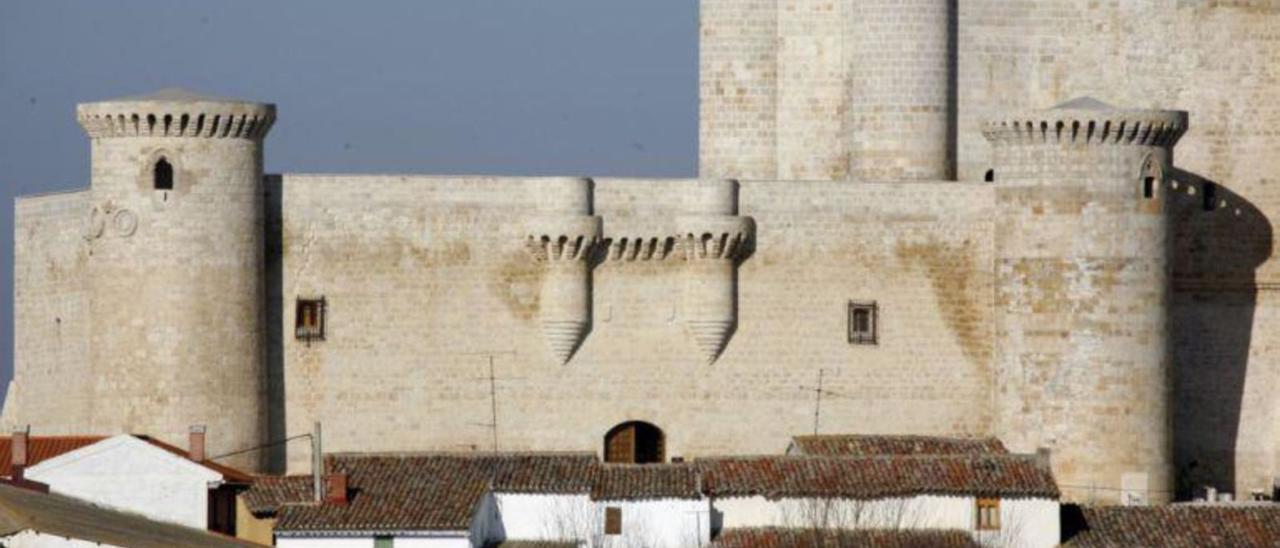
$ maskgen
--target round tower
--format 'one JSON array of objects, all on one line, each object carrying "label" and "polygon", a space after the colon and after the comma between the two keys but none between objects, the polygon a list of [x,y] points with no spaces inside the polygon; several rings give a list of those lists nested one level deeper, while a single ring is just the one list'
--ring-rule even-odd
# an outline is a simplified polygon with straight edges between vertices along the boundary
[{"label": "round tower", "polygon": [[954,2],[943,0],[859,0],[848,4],[844,40],[850,65],[846,79],[849,94],[848,119],[848,145],[850,177],[854,179],[949,180],[955,177],[954,105],[956,28]]},{"label": "round tower", "polygon": [[1188,126],[1185,112],[1120,110],[1091,99],[1081,99],[1044,111],[1013,115],[985,126],[984,134],[993,145],[995,193],[997,433],[1013,451],[1052,450],[1054,471],[1067,501],[1123,502],[1168,500],[1172,484],[1171,373],[1168,345],[1169,225],[1164,206],[1173,147]]},{"label": "round tower", "polygon": [[[90,242],[90,357],[94,389],[91,427],[95,433],[134,432],[173,442],[183,441],[191,425],[207,425],[207,454],[214,455],[260,445],[265,427],[264,402],[263,139],[275,119],[274,105],[201,96],[169,88],[151,95],[78,105],[76,117],[92,141],[91,207],[86,237]],[[250,470],[260,467],[256,452],[229,461]]]}]

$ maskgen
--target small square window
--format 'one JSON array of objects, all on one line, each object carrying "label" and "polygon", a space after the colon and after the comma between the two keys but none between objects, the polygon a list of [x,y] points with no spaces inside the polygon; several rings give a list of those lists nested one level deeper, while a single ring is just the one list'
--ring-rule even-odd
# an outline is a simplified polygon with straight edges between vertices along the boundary
[{"label": "small square window", "polygon": [[620,507],[607,507],[605,515],[605,535],[622,535],[622,513]]},{"label": "small square window", "polygon": [[324,340],[325,332],[325,323],[326,301],[324,297],[308,299],[298,298],[297,303],[295,321],[295,335],[297,339],[309,342],[316,340]]},{"label": "small square window", "polygon": [[383,536],[375,536],[374,543],[374,548],[394,548],[394,537],[390,536]]},{"label": "small square window", "polygon": [[878,345],[877,333],[878,315],[878,308],[876,302],[858,302],[850,301],[848,307],[848,336],[850,344],[865,345]]},{"label": "small square window", "polygon": [[999,499],[991,498],[978,498],[976,501],[976,528],[979,530],[1000,530],[1000,508]]}]

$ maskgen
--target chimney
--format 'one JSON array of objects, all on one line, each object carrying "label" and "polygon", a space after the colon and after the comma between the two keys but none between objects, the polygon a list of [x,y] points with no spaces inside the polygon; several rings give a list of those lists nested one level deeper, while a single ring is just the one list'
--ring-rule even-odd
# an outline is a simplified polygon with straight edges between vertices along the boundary
[{"label": "chimney", "polygon": [[205,435],[206,427],[203,425],[192,425],[189,431],[189,439],[188,458],[195,462],[203,462],[205,459]]},{"label": "chimney", "polygon": [[329,504],[340,505],[345,505],[349,502],[347,498],[348,488],[347,482],[348,476],[344,473],[335,473],[325,477],[326,487],[325,502]]},{"label": "chimney", "polygon": [[13,432],[11,439],[11,478],[16,481],[22,480],[25,467],[28,463],[28,432],[24,430]]}]

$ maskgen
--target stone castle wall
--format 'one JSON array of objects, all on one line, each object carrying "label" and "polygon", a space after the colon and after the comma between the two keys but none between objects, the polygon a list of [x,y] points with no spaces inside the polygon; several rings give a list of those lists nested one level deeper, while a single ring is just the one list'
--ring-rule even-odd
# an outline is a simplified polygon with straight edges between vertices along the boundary
[{"label": "stone castle wall", "polygon": [[87,268],[88,250],[85,240],[90,199],[87,191],[24,197],[15,202],[14,350],[15,375],[8,388],[2,422],[7,429],[30,425],[35,433],[64,434],[83,433],[90,415],[89,328],[90,324]]},{"label": "stone castle wall", "polygon": [[[500,447],[508,449],[599,450],[608,429],[627,420],[647,420],[665,430],[669,455],[780,452],[791,435],[813,431],[814,386],[822,369],[825,389],[837,392],[823,403],[822,432],[991,433],[991,188],[984,186],[931,183],[835,185],[828,183],[742,182],[738,211],[756,222],[755,247],[738,269],[737,329],[720,358],[709,365],[685,327],[688,265],[680,254],[621,247],[621,238],[646,242],[676,233],[695,181],[600,179],[594,185],[594,209],[612,246],[592,271],[592,327],[581,347],[565,366],[551,354],[539,323],[546,267],[532,261],[524,243],[528,226],[543,223],[534,206],[551,181],[518,178],[285,175],[280,183],[278,244],[283,314],[275,318],[284,347],[274,366],[282,368],[284,420],[273,437],[303,433],[318,419],[324,426],[326,451],[491,448],[488,352],[495,353]],[[847,305],[851,299],[878,302],[881,344],[864,347],[847,342]],[[326,338],[308,343],[293,338],[295,298],[319,296],[328,302]],[[290,470],[306,469],[307,448],[297,443],[287,451]]]},{"label": "stone castle wall", "polygon": [[[1171,175],[1178,183],[1171,206],[1182,212],[1175,218],[1174,285],[1171,310],[1176,373],[1175,436],[1178,473],[1184,490],[1207,483],[1242,493],[1259,488],[1267,490],[1280,471],[1275,444],[1280,423],[1274,396],[1280,371],[1280,340],[1266,321],[1278,315],[1275,286],[1280,279],[1280,261],[1275,261],[1271,220],[1280,215],[1280,135],[1280,104],[1275,99],[1280,81],[1280,3],[1264,0],[1216,1],[1205,0],[1097,2],[1078,0],[1054,2],[991,0],[969,0],[959,6],[959,167],[961,180],[980,180],[990,165],[990,148],[977,130],[985,121],[1002,117],[1009,109],[1040,108],[1086,94],[1124,106],[1174,108],[1191,112],[1190,129],[1178,146]],[[1218,184],[1214,212],[1203,211],[1200,189],[1206,181]]]}]

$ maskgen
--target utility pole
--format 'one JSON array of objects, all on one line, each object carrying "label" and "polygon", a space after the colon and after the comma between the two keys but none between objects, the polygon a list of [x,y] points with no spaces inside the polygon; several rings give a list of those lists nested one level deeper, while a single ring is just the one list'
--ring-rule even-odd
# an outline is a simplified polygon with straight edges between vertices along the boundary
[{"label": "utility pole", "polygon": [[315,503],[320,503],[323,499],[323,487],[322,483],[323,463],[321,439],[321,423],[316,420],[311,438],[312,446],[312,465],[313,477],[314,497]]}]

